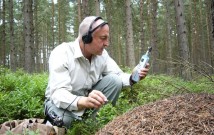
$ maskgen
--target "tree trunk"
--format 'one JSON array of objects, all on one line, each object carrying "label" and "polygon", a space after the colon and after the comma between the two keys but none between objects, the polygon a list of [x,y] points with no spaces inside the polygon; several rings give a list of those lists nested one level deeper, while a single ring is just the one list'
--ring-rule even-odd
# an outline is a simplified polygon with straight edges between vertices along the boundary
[{"label": "tree trunk", "polygon": [[211,59],[212,73],[214,73],[214,0],[212,0],[211,5],[211,21],[212,19],[211,23],[212,21],[211,25],[212,23],[211,27],[212,29],[211,28],[212,33],[210,47],[211,45],[210,49],[211,55]]},{"label": "tree trunk", "polygon": [[5,18],[6,20],[6,15],[5,11],[6,9],[5,4],[5,0],[1,1],[3,2],[2,7],[2,41],[1,46],[2,44],[1,53],[1,65],[6,66],[6,30],[5,32],[6,27]]},{"label": "tree trunk", "polygon": [[[2,34],[4,34],[0,32],[0,65],[3,65],[3,60],[2,55],[3,51],[2,42]],[[2,6],[0,6],[0,17],[2,20]],[[2,4],[2,0],[0,0],[0,4]]]},{"label": "tree trunk", "polygon": [[145,46],[145,40],[144,35],[145,37],[144,32],[144,28],[145,24],[144,26],[145,22],[144,17],[145,16],[144,11],[144,7],[143,9],[144,3],[145,0],[140,0],[140,26],[141,32],[140,30],[140,35],[141,39],[140,37],[141,42],[139,43],[141,43],[140,46],[141,50],[140,48],[140,55],[144,54],[142,53],[145,52],[147,48]]},{"label": "tree trunk", "polygon": [[34,69],[38,72],[42,71],[41,70],[40,67],[41,55],[39,45],[39,30],[38,25],[39,27],[38,16],[38,0],[36,0],[34,4],[34,17],[35,31],[35,46],[34,44],[35,48],[35,54],[36,62],[35,60],[36,66],[35,64],[36,69]]},{"label": "tree trunk", "polygon": [[[78,24],[80,24],[82,20],[82,9],[81,11],[82,7],[81,9],[82,4],[81,6],[81,0],[78,0]],[[79,28],[79,25],[78,26]]]},{"label": "tree trunk", "polygon": [[159,54],[157,46],[157,2],[159,1],[155,0],[152,0],[151,3],[151,8],[150,6],[151,14],[151,32],[152,30],[151,35],[151,45],[153,49],[152,52],[152,69],[153,73],[158,73],[160,71],[159,64],[158,60],[157,60],[159,56]]},{"label": "tree trunk", "polygon": [[66,14],[66,9],[70,8],[68,7],[69,3],[69,0],[63,0],[62,4],[61,2],[62,6],[63,7],[65,8],[61,8],[61,20],[60,18],[61,22],[61,24],[62,28],[61,26],[62,32],[61,30],[62,34],[61,32],[62,40],[61,42],[66,42],[66,32],[67,28],[66,23],[66,16],[67,12]]},{"label": "tree trunk", "polygon": [[136,66],[134,52],[133,37],[133,30],[132,21],[131,6],[131,0],[126,0],[126,45],[127,53],[126,58],[127,62],[126,60],[127,66],[128,66],[132,68],[134,68]]},{"label": "tree trunk", "polygon": [[[17,60],[18,69],[19,68],[24,69],[24,65],[25,65],[24,63],[25,59],[24,61],[25,57],[24,56],[25,54],[24,49],[25,51],[24,47],[25,49],[24,45],[25,47],[24,35],[24,31],[25,30],[20,30],[17,32],[17,36],[15,33],[17,40],[17,57],[18,55]],[[22,22],[22,25],[21,25],[23,29],[24,29],[23,22],[23,16],[24,15],[20,16],[16,19],[20,20],[18,22],[20,25]],[[23,10],[24,4],[23,2],[18,5],[17,6],[17,7],[20,12],[21,10],[23,15]]]},{"label": "tree trunk", "polygon": [[63,0],[58,0],[58,44],[62,43],[61,42],[61,7],[60,9],[62,1]]},{"label": "tree trunk", "polygon": [[[121,36],[117,36],[117,54],[114,55],[117,55],[118,60],[117,61],[120,65],[122,62],[122,45],[120,37]],[[117,27],[118,31],[118,35],[122,35],[121,34],[120,26]]]},{"label": "tree trunk", "polygon": [[171,23],[170,19],[171,21],[170,9],[169,11],[170,7],[170,2],[167,0],[165,1],[166,11],[166,31],[167,35],[165,36],[167,36],[166,41],[166,50],[167,56],[166,54],[167,59],[165,60],[167,60],[166,64],[167,62],[166,69],[167,69],[166,71],[168,75],[173,75],[173,71],[172,56],[173,51],[172,36],[171,30],[172,28]]},{"label": "tree trunk", "polygon": [[89,15],[89,9],[88,4],[89,0],[83,0],[82,2],[83,8],[82,6],[83,12],[83,18],[84,18]]},{"label": "tree trunk", "polygon": [[198,14],[200,13],[197,13],[196,4],[195,0],[194,2],[191,3],[191,7],[193,8],[191,8],[193,12],[191,13],[193,13],[192,17],[193,15],[192,19],[193,18],[191,23],[192,23],[192,47],[191,45],[192,51],[191,51],[192,53],[192,57],[193,55],[192,59],[193,64],[198,66],[199,64],[199,62],[201,58],[201,53],[202,55],[201,50],[203,48],[200,48],[199,36],[198,25]]},{"label": "tree trunk", "polygon": [[[199,16],[200,14],[199,19],[200,24],[199,29],[200,33],[199,31],[199,38],[201,39],[200,41],[201,53],[202,51],[201,58],[202,63],[203,61],[207,63],[208,61],[206,59],[206,53],[207,55],[206,50],[207,50],[206,48],[208,47],[206,43],[205,42],[205,33],[204,28],[203,26],[205,21],[203,20],[206,20],[206,15],[204,16],[202,12],[203,12],[202,9],[203,9],[204,1],[200,0],[199,1],[200,4],[199,13],[200,11]],[[203,63],[203,67],[205,66]]]},{"label": "tree trunk", "polygon": [[[206,28],[207,42],[206,57],[206,58],[208,65],[211,65],[211,45],[212,43],[211,38],[212,40],[211,31],[211,26],[212,28],[211,23],[212,25],[211,21],[212,23],[211,18],[211,5],[212,1],[208,0],[205,1],[206,9]],[[212,69],[210,69],[209,73],[212,73]]]},{"label": "tree trunk", "polygon": [[55,46],[55,33],[54,29],[55,25],[55,18],[54,20],[55,16],[55,7],[54,0],[52,0],[52,15],[51,20],[52,24],[51,29],[52,27],[52,43],[51,50],[53,50]]},{"label": "tree trunk", "polygon": [[95,6],[96,12],[96,16],[100,16],[100,0],[95,0]]},{"label": "tree trunk", "polygon": [[181,63],[180,72],[183,79],[188,80],[192,79],[191,78],[191,74],[189,68],[188,70],[189,59],[190,61],[189,55],[189,51],[187,39],[187,32],[185,20],[184,13],[184,8],[183,1],[181,0],[174,0],[176,16],[177,33],[178,39],[178,44],[180,51],[179,50],[181,61],[180,61]]},{"label": "tree trunk", "polygon": [[[48,68],[47,63],[47,59],[48,55],[47,57],[48,48],[47,35],[48,35],[47,31],[48,30],[44,31],[43,45],[42,47],[43,57],[43,69],[46,69],[44,70],[48,69],[47,66]],[[47,26],[48,25],[44,26],[47,27]]]},{"label": "tree trunk", "polygon": [[34,57],[33,52],[34,48],[33,44],[34,46],[33,35],[33,18],[32,3],[33,5],[32,0],[24,0],[24,8],[23,12],[24,10],[23,16],[24,14],[24,35],[25,43],[24,41],[25,47],[25,63],[24,68],[27,72],[32,73],[34,70]]},{"label": "tree trunk", "polygon": [[[112,0],[106,0],[104,6],[105,6],[107,19],[109,24],[112,24],[113,20],[112,11],[111,9],[112,5]],[[110,35],[109,40],[109,44],[110,46],[106,49],[108,49],[108,53],[112,56],[110,57],[115,57],[114,52],[116,51],[114,51],[112,43],[113,43],[113,38],[115,38],[111,35],[115,34],[113,32],[114,29],[113,28],[114,26],[113,25],[109,25],[110,33],[109,31]]]},{"label": "tree trunk", "polygon": [[17,67],[16,62],[16,49],[14,43],[14,29],[13,25],[14,27],[13,12],[13,0],[9,0],[9,16],[10,22],[9,20],[10,24],[10,68],[12,71],[16,71],[16,65]]}]

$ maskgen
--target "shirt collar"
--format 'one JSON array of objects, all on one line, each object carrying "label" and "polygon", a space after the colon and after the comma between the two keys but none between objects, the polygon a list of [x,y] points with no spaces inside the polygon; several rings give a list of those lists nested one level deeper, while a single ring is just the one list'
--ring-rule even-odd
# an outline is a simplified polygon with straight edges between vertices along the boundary
[{"label": "shirt collar", "polygon": [[[83,57],[85,58],[81,50],[78,38],[74,41],[74,57],[75,59]],[[92,58],[93,59],[98,56],[93,55]]]},{"label": "shirt collar", "polygon": [[84,57],[81,50],[78,38],[74,41],[74,58],[77,58]]}]

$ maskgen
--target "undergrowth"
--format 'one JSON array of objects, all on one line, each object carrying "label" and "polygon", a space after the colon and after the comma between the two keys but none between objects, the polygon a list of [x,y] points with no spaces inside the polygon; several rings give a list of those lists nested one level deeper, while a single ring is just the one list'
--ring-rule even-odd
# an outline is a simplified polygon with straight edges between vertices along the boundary
[{"label": "undergrowth", "polygon": [[12,73],[10,70],[4,69],[0,69],[0,104],[1,102],[0,111],[0,123],[13,119],[21,119],[37,117],[44,117],[43,114],[43,103],[45,98],[44,97],[44,92],[46,88],[47,82],[47,75],[46,73],[40,74],[29,74],[25,73],[21,70],[17,71],[16,73]]},{"label": "undergrowth", "polygon": [[[68,130],[68,135],[89,135],[93,134],[113,119],[118,116],[138,106],[139,106],[178,94],[191,93],[214,93],[214,83],[205,78],[201,78],[196,80],[187,82],[179,78],[163,75],[148,75],[147,78],[136,84],[132,88],[128,87],[123,88],[116,106],[112,106],[110,103],[102,107],[97,115],[96,119],[87,119],[82,121],[78,121],[74,122],[72,128]],[[15,119],[38,118],[44,118],[43,107],[44,98],[45,90],[47,85],[48,77],[48,73],[32,74],[28,74],[21,70],[14,73],[9,70],[4,68],[0,68],[0,104],[1,102],[0,111],[0,124],[6,121]]]}]

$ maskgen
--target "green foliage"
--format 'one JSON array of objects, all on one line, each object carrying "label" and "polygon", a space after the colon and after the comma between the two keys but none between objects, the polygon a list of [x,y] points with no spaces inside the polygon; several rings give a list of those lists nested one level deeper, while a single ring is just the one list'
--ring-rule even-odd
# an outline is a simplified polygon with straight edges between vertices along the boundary
[{"label": "green foliage", "polygon": [[87,118],[89,119],[85,119],[82,121],[75,121],[73,124],[73,125],[70,130],[69,129],[67,134],[72,135],[90,135],[95,133],[97,129],[97,128],[101,127],[101,123],[95,119],[93,118]]},{"label": "green foliage", "polygon": [[107,104],[102,108],[100,110],[97,115],[97,121],[99,121],[99,123],[103,125],[107,124],[107,123],[118,115],[118,113],[117,115],[118,111],[115,106],[114,108],[112,105],[112,104],[109,103]]},{"label": "green foliage", "polygon": [[[21,70],[20,70],[15,73],[13,73],[9,70],[4,70],[4,72],[0,74],[0,100],[1,104],[0,109],[0,123],[2,123],[10,119],[22,119],[36,117],[43,117],[43,109],[44,95],[47,83],[47,78],[48,78],[47,74],[32,74],[32,75],[25,73]],[[1,71],[3,71],[3,69],[0,70]]]},{"label": "green foliage", "polygon": [[[179,78],[163,75],[148,75],[147,78],[134,85],[131,90],[130,87],[123,88],[116,106],[113,106],[109,103],[103,106],[98,113],[96,119],[89,118],[82,121],[78,121],[74,122],[72,128],[68,130],[68,135],[90,135],[94,133],[116,117],[123,114],[128,111],[138,106],[142,105],[169,97],[177,94],[192,93],[214,93],[214,83],[206,78],[201,78],[197,80],[187,82]],[[44,95],[47,84],[48,77],[46,73],[38,74],[29,74],[25,73],[21,70],[14,73],[7,69],[0,68],[0,100],[1,104],[0,109],[0,124],[11,119],[20,119],[36,117],[39,118],[45,117],[43,115],[43,109]],[[124,67],[124,70],[130,72],[130,69]]]}]

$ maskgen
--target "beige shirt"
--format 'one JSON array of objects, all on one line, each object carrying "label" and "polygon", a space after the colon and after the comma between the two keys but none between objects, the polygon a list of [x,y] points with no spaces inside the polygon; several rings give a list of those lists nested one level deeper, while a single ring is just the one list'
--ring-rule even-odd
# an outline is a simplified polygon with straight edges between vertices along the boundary
[{"label": "beige shirt", "polygon": [[101,79],[106,75],[111,74],[117,74],[121,79],[123,83],[123,86],[129,86],[130,84],[129,82],[130,74],[125,73],[120,69],[116,63],[108,54],[106,50],[103,51],[102,55],[98,56],[93,56],[91,62],[83,56],[79,44],[78,40],[73,41],[75,42],[63,43],[55,48],[51,53],[49,60],[49,79],[48,84],[45,95],[47,99],[50,99],[57,107],[69,110],[70,111],[79,116],[81,116],[84,112],[84,110],[78,110],[77,102],[81,96],[86,96],[89,89],[94,85]]}]

